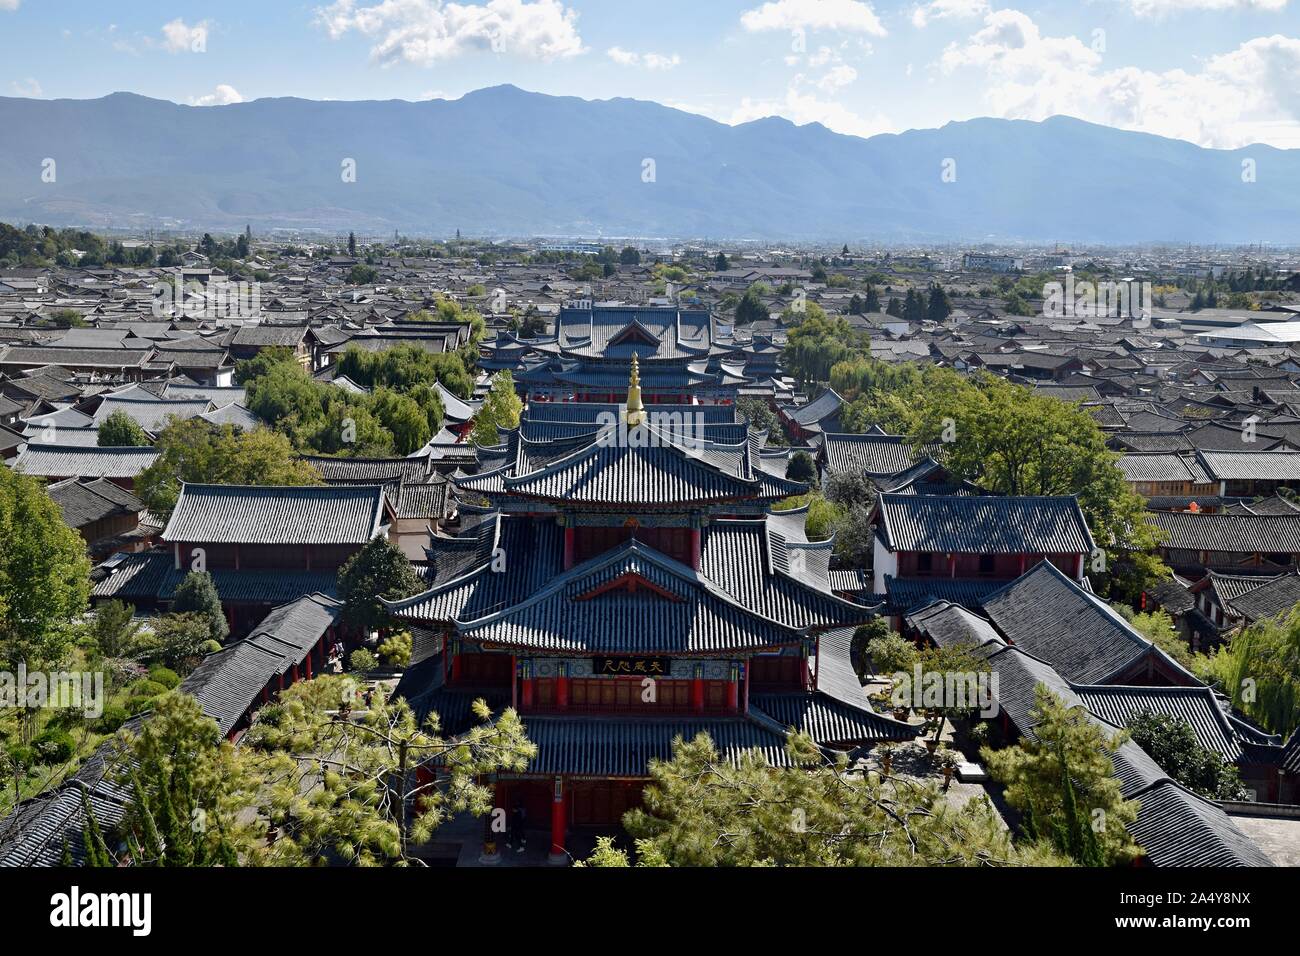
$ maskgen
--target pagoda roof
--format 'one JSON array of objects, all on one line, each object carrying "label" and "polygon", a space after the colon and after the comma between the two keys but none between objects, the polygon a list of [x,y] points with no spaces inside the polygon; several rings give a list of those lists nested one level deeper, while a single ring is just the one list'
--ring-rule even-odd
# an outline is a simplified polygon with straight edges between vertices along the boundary
[{"label": "pagoda roof", "polygon": [[622,423],[607,426],[595,434],[546,444],[515,437],[514,453],[501,468],[480,475],[458,479],[459,488],[485,495],[508,495],[537,500],[603,506],[697,507],[704,504],[743,500],[780,499],[807,492],[807,486],[765,470],[753,441],[729,445],[686,437],[652,424],[629,429]]},{"label": "pagoda roof", "polygon": [[690,568],[634,540],[554,579],[524,602],[474,621],[457,620],[461,636],[485,644],[569,653],[646,653],[679,655],[749,653],[802,643],[808,630],[788,626],[749,610],[716,584]]}]

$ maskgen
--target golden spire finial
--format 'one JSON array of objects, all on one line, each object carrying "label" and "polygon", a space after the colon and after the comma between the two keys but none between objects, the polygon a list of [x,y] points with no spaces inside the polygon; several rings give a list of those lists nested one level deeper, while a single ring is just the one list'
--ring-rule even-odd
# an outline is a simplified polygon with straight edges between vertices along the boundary
[{"label": "golden spire finial", "polygon": [[632,359],[631,376],[628,395],[626,423],[630,426],[637,426],[642,424],[644,420],[644,408],[640,383],[639,366],[639,355],[635,352]]}]

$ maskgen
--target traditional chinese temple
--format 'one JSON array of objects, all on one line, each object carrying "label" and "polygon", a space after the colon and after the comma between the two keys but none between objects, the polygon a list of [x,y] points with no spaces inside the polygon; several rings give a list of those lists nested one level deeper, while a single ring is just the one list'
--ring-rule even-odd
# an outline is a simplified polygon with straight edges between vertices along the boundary
[{"label": "traditional chinese temple", "polygon": [[633,354],[640,359],[643,401],[648,405],[734,403],[740,387],[751,383],[730,349],[715,342],[715,327],[708,310],[667,307],[597,305],[587,300],[567,304],[560,310],[554,338],[528,343],[503,335],[487,348],[483,367],[510,370],[529,402],[621,403],[625,396]]},{"label": "traditional chinese temple", "polygon": [[486,451],[480,474],[455,479],[465,521],[460,536],[435,538],[429,554],[431,590],[389,608],[419,636],[414,662],[398,690],[422,715],[437,712],[448,735],[470,727],[473,700],[519,709],[538,754],[526,771],[495,782],[499,807],[525,806],[531,823],[550,821],[553,860],[563,861],[568,833],[575,827],[616,825],[640,800],[650,760],[671,758],[673,739],[707,733],[730,760],[755,749],[774,765],[785,765],[787,733],[795,727],[829,750],[849,751],[915,736],[914,728],[874,712],[850,663],[851,634],[874,612],[833,595],[828,570],[833,544],[808,542],[802,512],[774,513],[776,503],[809,490],[765,466],[762,434],[753,434],[731,406],[711,408],[694,422],[667,406],[646,406],[637,355],[631,354],[626,403],[565,405],[566,416],[530,415],[501,448]]}]

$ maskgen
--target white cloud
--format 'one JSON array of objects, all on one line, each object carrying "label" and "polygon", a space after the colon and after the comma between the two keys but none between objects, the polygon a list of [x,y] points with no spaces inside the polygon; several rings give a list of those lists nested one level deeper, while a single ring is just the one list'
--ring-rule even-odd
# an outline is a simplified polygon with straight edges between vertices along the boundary
[{"label": "white cloud", "polygon": [[10,85],[16,96],[30,98],[41,98],[43,95],[43,90],[40,83],[34,78],[29,77],[24,80],[19,81],[15,81]]},{"label": "white cloud", "polygon": [[751,32],[808,30],[835,30],[881,36],[887,35],[887,31],[867,0],[771,0],[761,6],[745,12],[741,18],[742,27]]},{"label": "white cloud", "polygon": [[403,61],[425,66],[472,50],[500,52],[549,61],[581,54],[585,50],[577,29],[577,12],[557,0],[490,0],[481,4],[455,3],[442,0],[390,0],[359,7],[356,0],[340,0],[316,11],[317,22],[325,27],[332,38],[338,39],[352,31],[377,39],[370,53],[375,61],[387,65]]},{"label": "white cloud", "polygon": [[611,48],[607,52],[607,56],[619,65],[631,67],[640,67],[654,71],[670,70],[680,65],[683,59],[678,55],[665,55],[654,53],[648,53],[642,54],[626,50],[616,46]]},{"label": "white cloud", "polygon": [[0,10],[7,11],[16,11],[19,7],[22,0],[0,0]]},{"label": "white cloud", "polygon": [[816,85],[825,92],[832,93],[850,85],[857,79],[858,73],[856,69],[846,64],[841,64],[834,67],[816,81]]},{"label": "white cloud", "polygon": [[232,86],[228,84],[218,84],[213,93],[189,99],[190,105],[199,107],[233,105],[244,102],[242,95]]},{"label": "white cloud", "polygon": [[1116,127],[1187,140],[1208,147],[1235,148],[1255,142],[1292,143],[1300,129],[1300,39],[1277,35],[1249,40],[1232,51],[1205,60],[1198,70],[1149,71],[1134,66],[1102,70],[1100,54],[1076,37],[1046,37],[1022,11],[1004,10],[987,15],[984,27],[962,44],[950,44],[939,61],[945,74],[967,66],[983,70],[989,80],[984,96],[992,112],[1003,117],[1037,120],[1061,114]]},{"label": "white cloud", "polygon": [[932,0],[916,7],[912,15],[912,24],[918,28],[923,28],[933,21],[951,19],[971,18],[987,14],[991,10],[987,0]]},{"label": "white cloud", "polygon": [[209,23],[206,19],[192,26],[178,18],[162,26],[163,41],[162,48],[171,53],[191,52],[202,52],[206,50],[209,30]]},{"label": "white cloud", "polygon": [[1288,0],[1125,0],[1138,17],[1158,18],[1187,11],[1252,11],[1279,12],[1287,8]]}]

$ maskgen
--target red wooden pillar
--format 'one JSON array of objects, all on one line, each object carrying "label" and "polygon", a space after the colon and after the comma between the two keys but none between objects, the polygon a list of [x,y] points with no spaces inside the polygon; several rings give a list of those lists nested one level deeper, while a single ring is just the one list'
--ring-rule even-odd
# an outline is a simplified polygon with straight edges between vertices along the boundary
[{"label": "red wooden pillar", "polygon": [[299,666],[296,662],[292,667],[291,674],[291,684],[297,684],[300,679],[300,671]]},{"label": "red wooden pillar", "polygon": [[277,676],[278,682],[278,687],[279,691],[283,692],[285,688],[285,681],[284,674],[282,673]]},{"label": "red wooden pillar", "polygon": [[549,862],[555,865],[564,865],[569,861],[565,846],[567,825],[567,807],[566,794],[562,777],[556,777],[554,783],[551,823],[551,846]]},{"label": "red wooden pillar", "polygon": [[693,570],[700,571],[702,564],[702,535],[699,528],[691,528],[692,563]]},{"label": "red wooden pillar", "polygon": [[575,529],[567,526],[564,530],[564,566],[566,571],[571,569],[574,565],[575,557]]},{"label": "red wooden pillar", "polygon": [[699,714],[704,712],[705,708],[705,698],[703,672],[703,666],[697,663],[694,668],[694,674],[691,693],[692,697],[692,708],[695,713]]},{"label": "red wooden pillar", "polygon": [[733,663],[731,666],[730,679],[727,692],[727,707],[728,711],[733,713],[738,712],[739,708],[740,692],[740,665]]},{"label": "red wooden pillar", "polygon": [[451,658],[451,681],[454,685],[459,682],[462,668],[462,664],[460,651],[459,642],[455,642],[450,646]]},{"label": "red wooden pillar", "polygon": [[556,709],[560,711],[567,711],[569,707],[570,680],[568,674],[568,664],[560,661],[557,665],[557,672],[555,694]]},{"label": "red wooden pillar", "polygon": [[312,654],[309,652],[305,659],[305,676],[308,681],[312,680],[313,676],[312,665]]},{"label": "red wooden pillar", "polygon": [[520,664],[521,690],[521,705],[524,712],[529,712],[533,708],[535,700],[535,680],[533,674],[533,666],[531,661],[525,661]]}]

